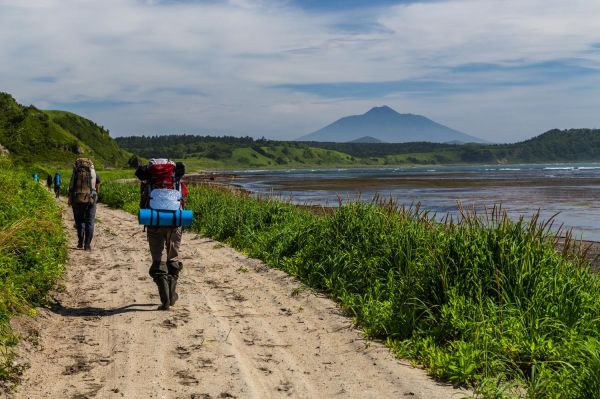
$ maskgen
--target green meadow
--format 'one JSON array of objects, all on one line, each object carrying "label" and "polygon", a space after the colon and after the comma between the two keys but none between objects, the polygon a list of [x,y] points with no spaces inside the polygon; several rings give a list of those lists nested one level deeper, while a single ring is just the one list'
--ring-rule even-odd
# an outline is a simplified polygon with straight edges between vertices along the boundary
[{"label": "green meadow", "polygon": [[[322,216],[273,199],[256,199],[213,188],[195,186],[190,191],[188,207],[196,212],[192,230],[229,244],[240,251],[285,271],[317,290],[324,292],[339,302],[369,337],[384,340],[395,354],[425,366],[433,376],[457,385],[473,388],[479,397],[592,398],[600,391],[600,280],[567,239],[567,248],[562,254],[555,250],[555,238],[541,221],[512,221],[498,208],[481,217],[464,212],[460,221],[433,222],[427,214],[414,209],[399,208],[393,203],[350,203]],[[108,183],[102,189],[101,200],[111,206],[136,213],[139,187],[135,185]]]}]

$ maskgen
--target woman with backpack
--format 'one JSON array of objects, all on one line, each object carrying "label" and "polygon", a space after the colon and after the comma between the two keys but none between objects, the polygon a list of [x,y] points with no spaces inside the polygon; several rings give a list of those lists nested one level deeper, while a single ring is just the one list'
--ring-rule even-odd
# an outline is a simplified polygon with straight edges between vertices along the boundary
[{"label": "woman with backpack", "polygon": [[[182,237],[181,219],[177,223],[177,215],[183,208],[187,190],[181,179],[185,173],[185,165],[180,162],[175,163],[166,159],[151,159],[149,163],[138,167],[135,174],[141,181],[141,193],[140,210],[155,210],[157,215],[166,214],[170,216],[159,221],[159,216],[145,227],[152,259],[149,274],[157,285],[161,303],[157,310],[167,310],[179,300],[176,290],[179,274],[183,266],[182,262],[178,259],[178,255]],[[163,253],[165,253],[165,259],[163,262]]]}]

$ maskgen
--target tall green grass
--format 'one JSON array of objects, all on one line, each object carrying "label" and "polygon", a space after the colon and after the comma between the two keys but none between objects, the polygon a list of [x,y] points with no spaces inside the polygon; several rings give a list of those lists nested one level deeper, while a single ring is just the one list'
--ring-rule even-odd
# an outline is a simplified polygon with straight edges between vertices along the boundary
[{"label": "tall green grass", "polygon": [[12,349],[17,342],[17,338],[10,330],[8,322],[11,316],[28,311],[44,302],[47,293],[61,273],[66,259],[66,242],[61,219],[61,210],[52,196],[45,188],[45,182],[34,183],[29,174],[15,168],[5,159],[0,159],[0,381],[13,378],[19,370],[13,363],[13,353]]},{"label": "tall green grass", "polygon": [[[434,376],[456,384],[475,388],[477,394],[486,397],[519,396],[533,398],[600,398],[600,281],[576,251],[556,252],[554,236],[537,219],[512,221],[498,208],[481,217],[467,212],[457,221],[435,222],[417,209],[398,208],[393,203],[375,204],[354,203],[345,205],[323,217],[271,199],[257,200],[219,190],[194,187],[187,202],[196,214],[193,229],[223,241],[248,254],[296,276],[311,286],[326,291],[351,313],[369,336],[384,338],[395,353],[425,365]],[[111,190],[105,187],[103,201],[136,210],[137,186],[122,185]]]},{"label": "tall green grass", "polygon": [[122,184],[111,182],[107,182],[102,184],[98,194],[99,201],[104,203],[111,207],[121,209],[131,213],[135,213],[139,210],[140,194],[140,190],[139,185],[131,184]]}]

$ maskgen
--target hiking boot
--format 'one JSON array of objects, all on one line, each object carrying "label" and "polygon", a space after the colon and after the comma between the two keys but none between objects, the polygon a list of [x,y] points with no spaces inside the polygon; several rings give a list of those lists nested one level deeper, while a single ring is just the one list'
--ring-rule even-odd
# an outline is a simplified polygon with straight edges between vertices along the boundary
[{"label": "hiking boot", "polygon": [[169,310],[170,304],[170,290],[169,283],[166,276],[164,277],[161,276],[154,279],[154,280],[157,285],[161,302],[157,310]]},{"label": "hiking boot", "polygon": [[169,284],[170,304],[172,306],[175,304],[178,299],[178,295],[176,291],[177,279],[177,277],[169,276],[168,279]]},{"label": "hiking boot", "polygon": [[77,247],[78,249],[82,249],[84,248],[83,241],[81,240],[79,241],[78,242]]},{"label": "hiking boot", "polygon": [[87,246],[86,244],[84,250],[87,251],[92,251],[91,245],[88,244]]}]

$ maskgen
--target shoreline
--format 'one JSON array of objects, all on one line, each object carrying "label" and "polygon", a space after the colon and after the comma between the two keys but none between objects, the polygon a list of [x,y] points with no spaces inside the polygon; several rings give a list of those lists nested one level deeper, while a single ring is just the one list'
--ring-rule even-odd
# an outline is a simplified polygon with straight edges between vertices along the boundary
[{"label": "shoreline", "polygon": [[[260,166],[251,166],[235,168],[211,168],[201,169],[203,174],[235,174],[247,172],[268,171],[267,172],[288,170],[301,171],[317,169],[321,170],[368,169],[423,169],[435,167],[444,168],[477,167],[491,167],[508,168],[520,166],[570,166],[576,169],[576,165],[594,165],[600,169],[600,161],[557,161],[555,162],[538,162],[528,163],[524,162],[518,163],[460,163],[408,164],[395,164],[391,165],[379,164],[362,164],[340,165],[310,165],[290,166],[282,165]],[[185,158],[181,161],[185,163]]]}]

